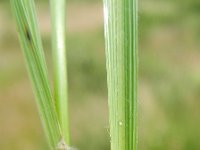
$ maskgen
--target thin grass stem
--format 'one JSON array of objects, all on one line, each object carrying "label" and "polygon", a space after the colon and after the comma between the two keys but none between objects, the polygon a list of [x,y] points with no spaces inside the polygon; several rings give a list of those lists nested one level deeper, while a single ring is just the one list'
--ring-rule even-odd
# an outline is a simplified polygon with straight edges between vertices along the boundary
[{"label": "thin grass stem", "polygon": [[66,0],[51,0],[51,5],[52,25],[52,44],[53,52],[54,72],[54,95],[56,107],[56,109],[61,127],[65,142],[68,146],[70,143],[70,135],[69,131],[68,114],[68,104],[67,83],[67,71],[66,50],[66,36],[65,38],[66,30],[66,25],[65,21],[66,15]]}]

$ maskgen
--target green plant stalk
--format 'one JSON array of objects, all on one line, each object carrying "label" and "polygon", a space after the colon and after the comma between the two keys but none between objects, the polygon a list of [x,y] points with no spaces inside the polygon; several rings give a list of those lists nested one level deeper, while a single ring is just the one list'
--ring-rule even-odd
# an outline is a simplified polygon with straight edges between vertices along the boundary
[{"label": "green plant stalk", "polygon": [[36,18],[35,7],[33,0],[11,0],[11,4],[14,16],[17,23],[18,33],[19,31],[19,37],[24,56],[29,75],[31,80],[33,89],[36,99],[36,101],[41,119],[44,127],[45,132],[49,141],[51,149],[56,149],[62,137],[61,131],[54,104],[52,94],[51,96],[50,86],[47,75],[47,69],[44,56],[39,30]]},{"label": "green plant stalk", "polygon": [[138,60],[137,55],[137,16],[137,0],[104,0],[104,16],[105,32],[106,52],[107,70],[108,90],[108,94],[110,121],[110,125],[111,147],[112,150],[137,150],[137,75],[138,69],[137,64]]},{"label": "green plant stalk", "polygon": [[66,0],[51,0],[51,5],[52,25],[52,42],[54,65],[54,95],[56,107],[57,112],[62,131],[64,138],[66,144],[69,145],[70,143],[69,123],[68,120],[68,104],[67,83],[67,71],[66,50],[66,46],[65,42],[66,38],[65,33],[66,35],[66,14]]}]

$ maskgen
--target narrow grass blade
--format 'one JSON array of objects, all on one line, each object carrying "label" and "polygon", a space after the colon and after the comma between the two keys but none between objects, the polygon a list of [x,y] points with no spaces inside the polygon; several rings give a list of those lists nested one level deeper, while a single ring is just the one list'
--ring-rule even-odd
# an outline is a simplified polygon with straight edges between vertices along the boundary
[{"label": "narrow grass blade", "polygon": [[62,138],[60,127],[56,113],[52,96],[50,91],[50,87],[49,82],[47,77],[47,73],[45,60],[38,27],[35,12],[35,6],[33,0],[11,0],[11,4],[13,11],[14,16],[16,20],[21,44],[25,59],[30,78],[31,79],[34,92],[41,119],[47,136],[52,149],[56,149],[59,142]]},{"label": "narrow grass blade", "polygon": [[137,146],[137,4],[136,0],[104,0],[104,14],[105,30],[106,52],[107,67],[108,89],[109,108],[110,120],[110,125],[111,147],[112,150],[136,150]]},{"label": "narrow grass blade", "polygon": [[69,145],[70,137],[69,131],[68,114],[68,104],[67,83],[67,72],[66,51],[66,46],[65,42],[66,38],[65,39],[66,29],[65,19],[66,15],[66,1],[64,0],[51,0],[51,5],[52,25],[52,37],[54,66],[54,95],[56,107],[57,112],[62,131],[64,138],[66,144]]}]

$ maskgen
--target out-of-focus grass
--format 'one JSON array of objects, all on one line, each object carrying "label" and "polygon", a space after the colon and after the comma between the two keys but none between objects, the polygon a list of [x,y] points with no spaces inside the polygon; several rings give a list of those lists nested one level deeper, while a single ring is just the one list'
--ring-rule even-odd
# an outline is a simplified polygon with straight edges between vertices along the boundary
[{"label": "out-of-focus grass", "polygon": [[[200,61],[200,29],[199,10],[200,4],[198,0],[171,0],[167,1],[163,0],[141,0],[139,12],[139,45],[140,64],[139,105],[139,150],[199,150],[200,146],[199,140],[200,138],[200,111],[199,107],[200,91],[200,71],[199,67]],[[69,28],[67,37],[69,80],[70,117],[72,133],[72,144],[83,150],[109,150],[108,118],[107,105],[107,97],[103,31],[103,21],[101,17],[101,3],[88,1],[87,4],[77,2],[68,4],[68,26]],[[0,149],[11,150],[23,150],[47,149],[46,143],[37,114],[31,90],[22,56],[16,36],[15,27],[11,19],[8,2],[0,2],[0,136]],[[52,65],[50,46],[50,37],[48,19],[48,5],[44,4],[43,6],[38,5],[38,13],[40,20],[44,44],[50,73],[51,73]],[[84,23],[82,18],[87,21]]]},{"label": "out-of-focus grass", "polygon": [[140,30],[140,101],[139,99],[140,105],[139,145],[139,149],[150,150],[158,150],[162,149],[167,150],[185,150],[189,149],[194,150],[198,150],[200,146],[197,139],[200,139],[200,131],[197,127],[200,125],[199,110],[199,79],[200,71],[198,67],[200,55],[199,46],[199,28],[200,22],[197,18],[200,12],[195,10],[200,4],[198,1],[158,1],[158,3],[153,3],[153,1],[144,1],[141,3]]}]

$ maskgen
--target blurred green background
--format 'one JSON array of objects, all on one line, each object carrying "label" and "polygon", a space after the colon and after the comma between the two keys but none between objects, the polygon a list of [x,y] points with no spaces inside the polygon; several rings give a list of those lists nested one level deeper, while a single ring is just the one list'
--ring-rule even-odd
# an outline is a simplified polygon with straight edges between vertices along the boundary
[{"label": "blurred green background", "polygon": [[[200,66],[200,0],[139,0],[139,65],[140,69],[139,76],[139,150],[200,150],[200,145]],[[69,0],[67,7],[67,39],[70,111],[70,121],[72,140],[72,145],[81,150],[109,150],[109,133],[106,80],[105,59],[104,46],[102,1],[98,0]],[[12,18],[9,1],[5,0],[0,0],[0,149],[5,150],[46,150],[48,149],[36,108],[33,95],[18,41],[14,22]],[[51,45],[50,36],[50,18],[48,1],[44,1],[38,0],[36,4],[38,17],[50,75],[52,75]]]}]

